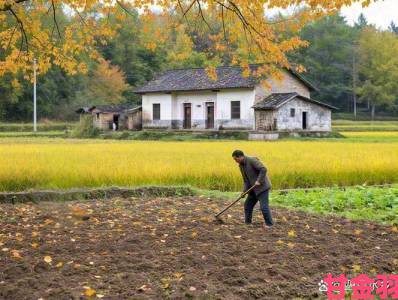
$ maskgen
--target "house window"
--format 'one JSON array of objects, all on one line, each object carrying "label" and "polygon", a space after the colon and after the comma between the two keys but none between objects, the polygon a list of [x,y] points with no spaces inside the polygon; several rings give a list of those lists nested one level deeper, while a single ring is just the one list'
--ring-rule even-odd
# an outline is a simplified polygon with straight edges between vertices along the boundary
[{"label": "house window", "polygon": [[154,103],[153,106],[153,120],[160,120],[160,104],[158,103]]},{"label": "house window", "polygon": [[96,118],[99,119],[99,115],[101,114],[97,113],[96,114]]},{"label": "house window", "polygon": [[231,119],[240,119],[240,101],[231,101]]},{"label": "house window", "polygon": [[295,116],[295,108],[291,108],[290,111],[290,116],[293,117]]}]

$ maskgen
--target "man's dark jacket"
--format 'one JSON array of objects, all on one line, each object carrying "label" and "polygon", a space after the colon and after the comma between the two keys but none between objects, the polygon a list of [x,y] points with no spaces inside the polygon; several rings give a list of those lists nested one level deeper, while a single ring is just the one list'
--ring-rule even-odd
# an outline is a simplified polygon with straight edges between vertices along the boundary
[{"label": "man's dark jacket", "polygon": [[261,162],[258,158],[254,157],[246,156],[245,154],[243,162],[239,164],[240,169],[244,182],[244,191],[250,188],[257,181],[261,184],[253,189],[256,195],[258,195],[263,192],[271,188],[272,186],[270,181],[267,175],[267,169]]}]

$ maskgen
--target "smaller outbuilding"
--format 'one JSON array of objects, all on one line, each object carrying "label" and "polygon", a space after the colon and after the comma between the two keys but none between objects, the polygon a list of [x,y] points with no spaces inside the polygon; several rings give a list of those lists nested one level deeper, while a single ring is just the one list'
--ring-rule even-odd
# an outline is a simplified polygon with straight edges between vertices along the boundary
[{"label": "smaller outbuilding", "polygon": [[76,113],[80,113],[80,121],[84,115],[91,115],[92,117],[94,126],[104,131],[109,130],[140,130],[142,122],[141,117],[141,106],[137,106],[129,104],[120,104],[116,105],[96,105],[89,107],[83,107],[76,110]]},{"label": "smaller outbuilding", "polygon": [[255,129],[258,131],[299,131],[303,130],[310,131],[331,131],[331,109],[338,109],[331,105],[306,97],[295,92],[290,93],[275,93],[267,96],[252,106],[255,114]]}]

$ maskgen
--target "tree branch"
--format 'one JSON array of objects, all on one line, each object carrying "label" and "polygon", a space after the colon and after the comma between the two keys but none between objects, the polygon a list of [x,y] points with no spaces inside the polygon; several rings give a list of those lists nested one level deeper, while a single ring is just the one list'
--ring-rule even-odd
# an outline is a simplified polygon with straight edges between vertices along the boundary
[{"label": "tree branch", "polygon": [[[0,11],[6,12],[4,11],[9,11],[13,8],[12,7],[13,4],[7,4],[2,7],[0,7]],[[28,1],[29,0],[14,0],[14,4],[18,4]]]},{"label": "tree branch", "polygon": [[54,2],[54,0],[51,0],[53,13],[53,18],[55,26],[56,26],[59,37],[62,38],[59,28],[58,23],[56,19],[56,10]]},{"label": "tree branch", "polygon": [[9,40],[6,49],[5,47],[5,51],[9,51],[8,50],[10,46],[16,30],[17,28],[17,26],[14,26],[11,36]]},{"label": "tree branch", "polygon": [[203,14],[202,8],[201,7],[200,0],[196,0],[197,4],[198,4],[199,12],[201,16],[202,19],[205,23],[209,29],[210,31],[214,31],[213,30],[206,20]]},{"label": "tree branch", "polygon": [[132,13],[118,0],[115,2],[128,14],[132,16],[134,16],[133,13]]},{"label": "tree branch", "polygon": [[29,51],[28,39],[27,36],[23,23],[11,7],[9,10],[19,24],[20,29],[21,33],[21,41],[20,52],[22,51],[24,39],[25,39],[26,47],[26,51]]}]

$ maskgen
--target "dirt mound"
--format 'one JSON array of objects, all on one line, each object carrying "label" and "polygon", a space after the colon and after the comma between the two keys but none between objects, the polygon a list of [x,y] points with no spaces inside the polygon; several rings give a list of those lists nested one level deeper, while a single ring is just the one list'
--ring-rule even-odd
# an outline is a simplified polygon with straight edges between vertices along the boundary
[{"label": "dirt mound", "polygon": [[115,198],[107,200],[92,200],[76,202],[43,202],[36,204],[0,204],[0,299],[74,299],[99,297],[103,299],[270,299],[315,298],[319,296],[318,283],[328,271],[335,275],[343,273],[350,278],[359,273],[364,273],[371,277],[378,273],[390,274],[398,270],[398,234],[389,227],[362,221],[352,221],[345,218],[315,215],[271,206],[275,225],[271,232],[262,228],[261,216],[256,208],[254,225],[250,227],[243,224],[243,209],[239,204],[224,216],[225,223],[220,225],[214,221],[213,214],[229,202],[227,201],[194,197],[173,198]]},{"label": "dirt mound", "polygon": [[190,188],[181,186],[180,187],[166,186],[148,186],[150,187],[127,188],[120,187],[98,188],[88,189],[88,188],[64,190],[47,190],[16,192],[0,192],[0,203],[13,203],[11,204],[28,202],[51,201],[70,201],[84,199],[105,199],[117,197],[127,198],[134,197],[171,197],[177,195],[186,195],[190,196],[194,195],[194,191]]}]

